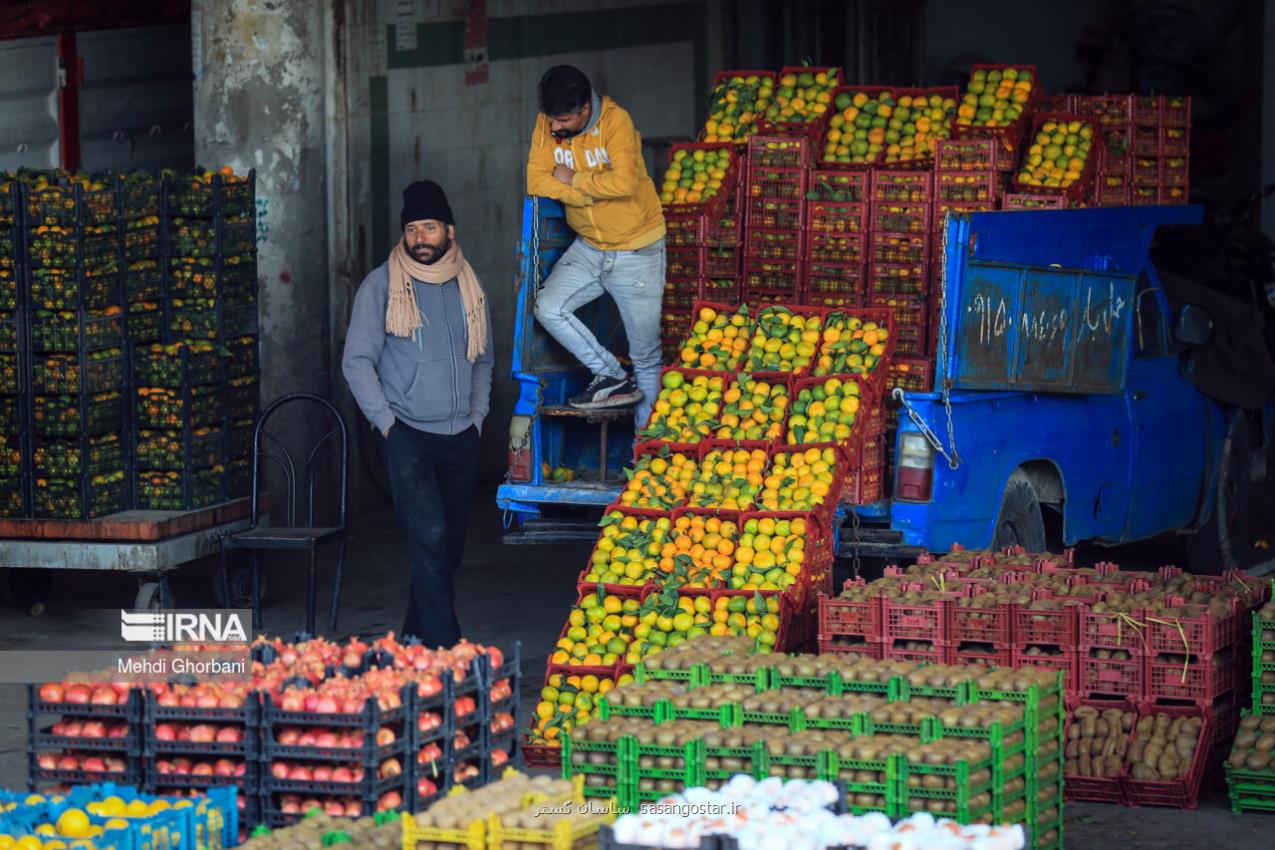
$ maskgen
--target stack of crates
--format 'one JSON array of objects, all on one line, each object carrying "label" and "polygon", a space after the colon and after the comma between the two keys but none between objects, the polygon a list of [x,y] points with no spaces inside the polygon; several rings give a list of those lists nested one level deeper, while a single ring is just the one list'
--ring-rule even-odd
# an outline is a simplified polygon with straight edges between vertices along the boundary
[{"label": "stack of crates", "polygon": [[854,171],[817,169],[810,172],[805,211],[805,268],[803,304],[837,308],[857,308],[863,306],[865,299],[865,265],[869,244],[867,228],[869,172],[865,170]]},{"label": "stack of crates", "polygon": [[20,311],[22,270],[20,254],[22,240],[19,227],[20,195],[17,182],[0,176],[0,516],[24,516],[29,505],[23,472],[25,431],[23,409],[28,401],[20,377],[19,360],[20,342],[23,337]]},{"label": "stack of crates", "polygon": [[1092,121],[1102,130],[1106,147],[1100,152],[1092,199],[1094,206],[1126,206],[1130,203],[1132,171],[1133,109],[1134,95],[1079,96],[1072,96],[1070,110]]},{"label": "stack of crates", "polygon": [[164,320],[161,303],[163,287],[161,212],[162,181],[157,173],[134,172],[120,177],[119,183],[123,236],[123,269],[126,310],[126,330],[130,346],[156,343],[162,339]]},{"label": "stack of crates", "polygon": [[738,298],[738,251],[740,224],[738,209],[738,184],[743,155],[738,147],[722,143],[699,143],[673,146],[670,150],[670,168],[679,156],[694,156],[697,150],[728,151],[730,163],[714,196],[703,202],[671,202],[663,204],[666,227],[666,268],[661,327],[662,343],[666,360],[676,360],[679,347],[690,331],[692,303],[704,299],[732,303]]},{"label": "stack of crates", "polygon": [[1186,203],[1189,192],[1189,159],[1191,98],[1175,96],[1133,96],[1131,107],[1131,185],[1129,203],[1134,206]]},{"label": "stack of crates", "polygon": [[1275,766],[1270,763],[1269,752],[1264,754],[1256,750],[1256,739],[1275,732],[1275,609],[1268,606],[1253,612],[1251,648],[1251,708],[1243,713],[1239,728],[1248,733],[1243,739],[1237,737],[1234,749],[1225,767],[1225,773],[1232,812],[1237,814],[1246,811],[1275,811]]},{"label": "stack of crates", "polygon": [[[1012,171],[1013,157],[992,139],[938,140],[935,161],[935,191],[932,229],[938,238],[949,212],[985,211],[998,209],[1005,190],[1007,171]],[[936,250],[934,258],[935,263],[943,261]]]},{"label": "stack of crates", "polygon": [[869,245],[866,275],[866,306],[893,309],[896,329],[895,353],[904,356],[922,356],[928,353],[931,306],[930,281],[935,258],[933,232],[935,174],[929,170],[875,169],[871,175],[869,203]]},{"label": "stack of crates", "polygon": [[127,431],[124,397],[127,385],[125,318],[121,274],[122,244],[118,185],[115,176],[37,177],[27,193],[23,226],[29,304],[25,342],[30,401],[25,410],[30,454],[31,517],[86,519],[125,510],[129,502]]},{"label": "stack of crates", "polygon": [[138,477],[138,504],[143,508],[186,510],[247,494],[251,480],[251,434],[259,403],[257,367],[257,300],[255,174],[240,177],[219,173],[166,179],[162,228],[167,262],[163,304],[165,346],[139,353],[135,370],[139,458],[145,429],[162,457]]},{"label": "stack of crates", "polygon": [[807,183],[810,160],[810,143],[807,137],[759,136],[750,137],[742,194],[744,211],[742,298],[749,303],[797,303],[802,295]]}]

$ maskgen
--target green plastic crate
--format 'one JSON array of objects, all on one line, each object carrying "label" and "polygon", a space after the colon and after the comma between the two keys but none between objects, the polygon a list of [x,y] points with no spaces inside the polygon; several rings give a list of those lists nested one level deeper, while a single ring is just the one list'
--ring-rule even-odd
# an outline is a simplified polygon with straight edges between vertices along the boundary
[{"label": "green plastic crate", "polygon": [[705,766],[705,780],[728,780],[736,774],[744,773],[758,780],[768,777],[769,763],[769,754],[764,742],[759,741],[747,748],[717,748],[705,747],[705,758],[738,759],[749,763],[749,769],[731,770],[712,770]]}]

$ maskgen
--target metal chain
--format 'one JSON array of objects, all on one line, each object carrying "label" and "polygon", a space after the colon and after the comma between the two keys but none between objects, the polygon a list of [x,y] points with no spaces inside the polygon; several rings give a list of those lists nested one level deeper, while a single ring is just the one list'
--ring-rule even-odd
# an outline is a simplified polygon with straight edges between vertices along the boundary
[{"label": "metal chain", "polygon": [[[938,351],[935,367],[936,374],[940,373],[950,345],[949,330],[947,320],[947,268],[948,230],[946,217],[941,230],[940,291],[940,305]],[[945,377],[941,382],[940,391],[945,410],[948,440],[951,456],[937,446],[947,459],[951,469],[956,469],[960,464],[960,457],[956,448],[953,418],[950,397],[950,383]],[[909,415],[916,419],[909,407]]]},{"label": "metal chain", "polygon": [[902,388],[896,387],[892,394],[893,398],[898,401],[916,427],[935,450],[947,460],[951,468],[955,469],[959,464],[947,451],[938,437],[923,419],[908,402]]},{"label": "metal chain", "polygon": [[[860,577],[860,545],[861,541],[860,530],[860,518],[855,506],[851,505],[850,512],[852,523],[853,545],[852,565],[853,575],[856,580]],[[859,474],[863,475],[863,470],[859,470]]]}]

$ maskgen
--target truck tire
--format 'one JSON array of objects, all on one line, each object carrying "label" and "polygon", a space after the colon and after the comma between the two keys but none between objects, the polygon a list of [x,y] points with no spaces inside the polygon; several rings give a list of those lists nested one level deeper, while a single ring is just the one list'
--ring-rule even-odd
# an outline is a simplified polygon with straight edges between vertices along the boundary
[{"label": "truck tire", "polygon": [[1237,414],[1232,420],[1222,449],[1221,464],[1213,509],[1207,521],[1198,531],[1185,537],[1186,560],[1194,574],[1217,575],[1228,569],[1240,569],[1252,542],[1250,538],[1252,472],[1250,435],[1246,418]]},{"label": "truck tire", "polygon": [[1045,551],[1046,539],[1043,517],[1035,489],[1026,473],[1020,469],[1012,474],[1005,489],[992,540],[992,548],[997,550],[1016,545],[1021,546],[1029,552],[1037,553]]}]

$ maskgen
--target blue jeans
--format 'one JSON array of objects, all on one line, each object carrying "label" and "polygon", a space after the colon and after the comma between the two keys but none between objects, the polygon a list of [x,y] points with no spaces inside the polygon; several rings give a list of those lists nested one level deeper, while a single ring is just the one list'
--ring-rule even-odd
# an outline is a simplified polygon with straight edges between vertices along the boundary
[{"label": "blue jeans", "polygon": [[549,333],[595,375],[624,379],[624,369],[615,357],[573,313],[607,292],[614,300],[625,329],[636,383],[645,396],[634,411],[638,427],[644,426],[658,393],[661,364],[660,322],[665,268],[665,248],[663,239],[636,251],[605,251],[597,249],[577,238],[555,265],[536,301],[535,316]]}]

